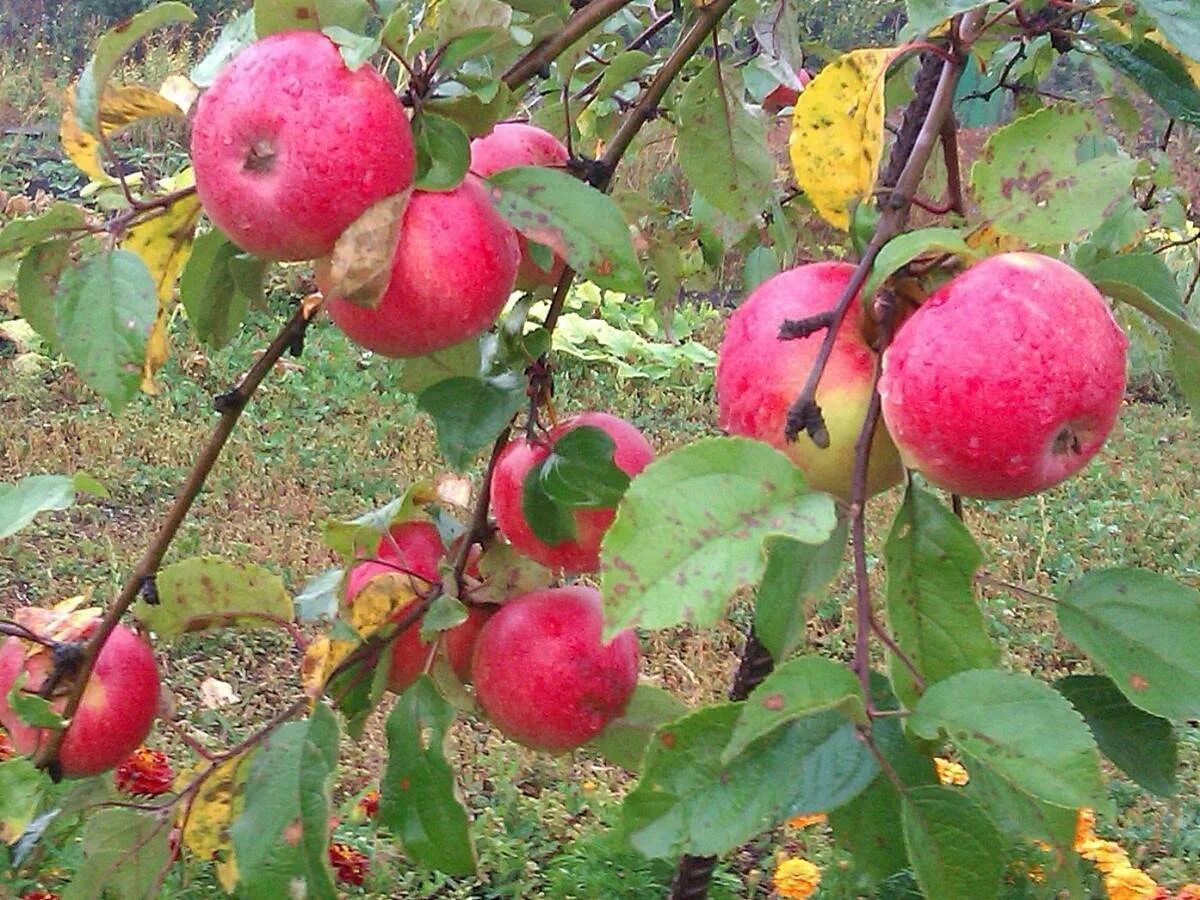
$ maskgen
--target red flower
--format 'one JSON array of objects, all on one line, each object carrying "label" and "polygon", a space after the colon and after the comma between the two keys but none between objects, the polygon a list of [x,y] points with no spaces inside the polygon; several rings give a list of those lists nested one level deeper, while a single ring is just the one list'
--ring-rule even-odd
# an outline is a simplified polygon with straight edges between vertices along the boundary
[{"label": "red flower", "polygon": [[59,895],[49,891],[41,889],[36,889],[27,892],[21,896],[20,900],[59,900]]},{"label": "red flower", "polygon": [[368,868],[368,857],[364,854],[344,842],[333,842],[329,848],[329,857],[337,878],[340,881],[360,886],[364,883]]},{"label": "red flower", "polygon": [[173,783],[174,775],[165,752],[140,747],[116,768],[114,778],[117,789],[123,793],[132,795],[155,796],[170,792]]},{"label": "red flower", "polygon": [[358,801],[357,806],[359,811],[368,819],[372,819],[378,814],[380,798],[379,791],[374,789],[365,793]]}]

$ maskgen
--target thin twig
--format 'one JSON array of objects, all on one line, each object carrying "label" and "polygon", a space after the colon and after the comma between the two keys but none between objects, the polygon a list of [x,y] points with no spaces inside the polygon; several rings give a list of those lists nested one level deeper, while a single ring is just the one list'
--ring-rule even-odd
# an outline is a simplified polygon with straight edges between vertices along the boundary
[{"label": "thin twig", "polygon": [[546,38],[514,63],[502,76],[502,80],[508,88],[515,89],[526,82],[544,72],[555,59],[590,31],[612,15],[629,4],[633,0],[593,0],[568,19],[560,30]]}]

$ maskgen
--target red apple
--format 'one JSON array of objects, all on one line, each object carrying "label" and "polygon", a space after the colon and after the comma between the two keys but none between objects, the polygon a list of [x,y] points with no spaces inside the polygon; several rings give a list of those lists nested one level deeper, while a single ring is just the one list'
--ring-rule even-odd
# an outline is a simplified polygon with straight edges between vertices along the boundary
[{"label": "red apple", "polygon": [[242,249],[265,258],[283,260],[311,259],[330,253],[342,232],[375,202],[409,188],[415,172],[415,152],[408,118],[388,83],[369,66],[348,70],[335,43],[316,31],[293,31],[274,34],[249,46],[229,63],[199,100],[191,134],[191,155],[199,199],[214,224]]},{"label": "red apple", "polygon": [[317,263],[316,276],[332,320],[350,339],[368,349],[389,357],[410,357],[428,354],[474,337],[492,325],[512,291],[519,255],[515,233],[493,207],[482,182],[470,175],[460,186],[449,192],[414,192],[403,214],[390,280],[377,306],[371,309],[331,295],[328,258]]},{"label": "red apple", "polygon": [[[498,171],[517,166],[565,166],[569,159],[569,153],[566,147],[550,133],[538,127],[520,122],[498,123],[491,132],[472,141],[470,171],[484,178]],[[531,290],[541,285],[555,285],[561,276],[565,265],[565,246],[560,234],[554,231],[548,231],[534,238],[554,250],[554,256],[551,267],[547,269],[540,268],[530,256],[526,237],[518,234],[521,258],[516,281],[517,289]]]},{"label": "red apple", "polygon": [[884,417],[905,462],[948,491],[981,498],[1014,498],[1045,490],[1080,470],[1101,447],[1119,412],[1125,383],[1127,341],[1100,293],[1086,278],[1059,260],[1032,253],[1006,253],[981,261],[937,290],[900,329],[884,357],[880,386]]},{"label": "red apple", "polygon": [[[758,439],[786,452],[803,473],[811,487],[845,499],[850,498],[855,444],[866,416],[876,359],[861,332],[861,303],[854,299],[838,331],[815,397],[822,411],[829,435],[829,447],[820,449],[805,433],[789,444],[784,435],[787,411],[806,381],[826,332],[821,330],[802,339],[779,341],[778,330],[785,319],[801,319],[833,309],[855,268],[844,261],[807,264],[783,272],[762,283],[729,318],[719,353],[716,378],[720,425],[730,433]],[[903,473],[895,448],[881,423],[872,442],[868,475],[867,494],[875,494],[899,482]]]},{"label": "red apple", "polygon": [[555,443],[570,430],[582,426],[594,426],[606,432],[615,442],[614,459],[617,466],[632,477],[637,475],[653,458],[654,452],[640,431],[627,421],[607,413],[586,412],[566,420],[550,431],[544,443],[531,443],[523,437],[513,440],[506,446],[496,464],[491,486],[491,506],[499,529],[516,550],[548,568],[580,572],[592,572],[598,570],[600,544],[615,515],[614,508],[587,508],[574,510],[576,538],[553,545],[547,544],[535,535],[522,509],[522,493],[526,475],[546,459]]},{"label": "red apple", "polygon": [[[101,649],[79,707],[66,730],[58,753],[63,777],[78,778],[100,774],[116,767],[146,740],[157,712],[160,684],[154,657],[146,643],[126,627],[117,625]],[[7,695],[22,672],[28,674],[21,690],[37,692],[53,669],[49,650],[12,636],[0,645],[0,723],[7,731],[17,753],[34,754],[50,731],[27,726],[9,706]],[[61,695],[51,703],[60,714],[65,706],[66,697]],[[79,637],[90,635],[100,620],[98,614]]]},{"label": "red apple", "polygon": [[477,699],[490,720],[508,737],[529,747],[558,753],[585,744],[623,713],[637,682],[639,650],[633,630],[622,631],[606,644],[601,643],[603,620],[600,594],[592,587],[572,586],[533,592],[503,605],[484,627],[475,648],[474,671]]}]

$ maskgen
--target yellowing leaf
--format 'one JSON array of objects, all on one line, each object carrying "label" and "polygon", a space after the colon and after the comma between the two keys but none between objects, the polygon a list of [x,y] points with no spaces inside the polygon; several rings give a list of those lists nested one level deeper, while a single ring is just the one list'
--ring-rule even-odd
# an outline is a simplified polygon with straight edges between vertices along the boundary
[{"label": "yellowing leaf", "polygon": [[789,142],[790,157],[797,182],[822,217],[838,228],[848,231],[852,204],[871,196],[884,147],[884,73],[897,51],[885,48],[854,50],[840,57],[824,69],[809,83],[796,102]]},{"label": "yellowing leaf", "polygon": [[167,359],[169,348],[167,325],[175,302],[174,287],[182,268],[190,254],[196,226],[201,214],[200,201],[194,193],[180,198],[166,208],[162,214],[146,220],[130,229],[121,243],[122,248],[137,254],[144,262],[155,280],[158,298],[158,307],[155,322],[148,340],[143,366],[142,391],[149,394],[158,393],[153,381],[154,374]]},{"label": "yellowing leaf", "polygon": [[[152,89],[136,85],[112,88],[105,91],[100,110],[100,126],[106,137],[137,121],[166,115],[182,116],[182,111],[173,101]],[[74,87],[67,90],[63,115],[60,125],[60,140],[65,153],[91,180],[108,183],[114,180],[105,172],[101,159],[101,144],[98,138],[88,132],[79,121],[76,112]]]},{"label": "yellowing leaf", "polygon": [[970,248],[981,251],[987,255],[1018,251],[1027,249],[1027,245],[1017,237],[999,231],[989,222],[985,222],[964,237],[965,242]]},{"label": "yellowing leaf", "polygon": [[322,695],[326,683],[335,669],[349,654],[356,646],[355,642],[335,640],[324,635],[312,641],[306,649],[300,667],[301,679],[307,696],[315,700]]},{"label": "yellowing leaf", "polygon": [[410,575],[398,571],[376,575],[356,595],[348,612],[348,620],[357,632],[364,637],[377,630],[392,618],[394,613],[408,605],[426,586],[425,582]]},{"label": "yellowing leaf", "polygon": [[[228,829],[240,813],[244,803],[245,785],[248,769],[247,764],[253,753],[249,752],[220,763],[207,775],[190,805],[181,805],[182,842],[199,860],[207,861],[220,851],[225,858],[217,866],[219,880],[227,892],[231,892],[237,881],[237,868]],[[201,762],[194,770],[182,772],[177,778],[176,791],[192,783],[195,778],[212,767],[209,762]]]}]

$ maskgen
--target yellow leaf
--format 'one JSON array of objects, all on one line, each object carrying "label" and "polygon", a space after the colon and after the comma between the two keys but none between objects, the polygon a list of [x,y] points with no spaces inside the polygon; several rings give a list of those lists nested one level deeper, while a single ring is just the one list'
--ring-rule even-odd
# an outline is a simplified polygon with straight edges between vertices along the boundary
[{"label": "yellow leaf", "polygon": [[406,606],[428,587],[427,582],[399,571],[380,574],[371,579],[356,595],[349,609],[348,620],[358,633],[365,637],[377,630],[392,618],[394,613]]},{"label": "yellow leaf", "polygon": [[1025,250],[1028,246],[1020,239],[997,230],[991,223],[985,222],[976,228],[964,238],[966,244],[973,249],[979,250],[988,255]]},{"label": "yellow leaf", "polygon": [[155,323],[149,338],[143,365],[142,391],[149,394],[158,393],[153,381],[154,374],[166,360],[169,352],[168,324],[174,304],[174,285],[191,251],[195,229],[201,214],[200,202],[196,195],[192,194],[178,199],[157,216],[147,219],[131,228],[121,242],[122,248],[135,253],[143,260],[156,282],[158,297],[158,308]]},{"label": "yellow leaf", "polygon": [[237,869],[228,829],[243,809],[245,786],[249,760],[253,754],[249,752],[220,763],[214,769],[210,762],[202,762],[191,771],[181,772],[176,781],[176,791],[190,784],[202,773],[211,770],[196,793],[190,805],[181,805],[181,841],[199,860],[208,861],[219,852],[223,853],[223,860],[218,862],[218,877],[226,891],[230,893],[237,882]]},{"label": "yellow leaf", "polygon": [[321,636],[312,641],[306,649],[300,666],[301,678],[307,696],[315,700],[322,695],[326,683],[336,667],[346,658],[356,645],[353,641],[332,640],[327,636]]},{"label": "yellow leaf", "polygon": [[[140,120],[167,115],[182,116],[182,111],[174,102],[156,91],[142,86],[134,85],[106,89],[100,108],[100,126],[105,136],[110,136],[122,128]],[[92,180],[107,183],[114,181],[104,170],[101,158],[101,144],[99,139],[85,130],[78,120],[75,107],[75,93],[72,87],[67,90],[60,128],[60,140],[66,155]]]},{"label": "yellow leaf", "polygon": [[873,190],[884,146],[884,73],[897,51],[891,48],[854,50],[840,57],[824,69],[809,83],[796,102],[789,142],[790,157],[797,182],[822,218],[841,229],[848,231],[852,204],[870,197]]}]

